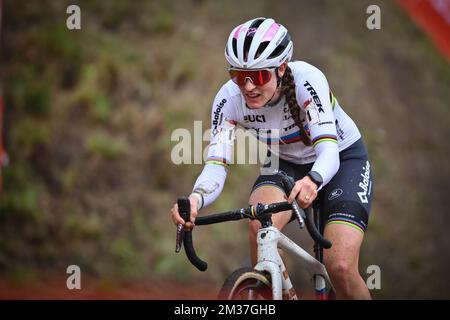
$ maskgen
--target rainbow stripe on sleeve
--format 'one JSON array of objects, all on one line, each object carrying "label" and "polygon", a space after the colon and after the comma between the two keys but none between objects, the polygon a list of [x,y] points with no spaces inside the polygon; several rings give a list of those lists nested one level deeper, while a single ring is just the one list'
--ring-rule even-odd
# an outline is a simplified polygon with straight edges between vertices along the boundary
[{"label": "rainbow stripe on sleeve", "polygon": [[204,162],[207,164],[214,164],[221,165],[227,167],[229,166],[227,159],[220,157],[210,157]]},{"label": "rainbow stripe on sleeve", "polygon": [[337,143],[337,137],[334,135],[328,134],[324,134],[326,135],[321,135],[316,137],[312,140],[312,144],[314,148],[317,144],[318,144],[325,141],[329,141]]}]

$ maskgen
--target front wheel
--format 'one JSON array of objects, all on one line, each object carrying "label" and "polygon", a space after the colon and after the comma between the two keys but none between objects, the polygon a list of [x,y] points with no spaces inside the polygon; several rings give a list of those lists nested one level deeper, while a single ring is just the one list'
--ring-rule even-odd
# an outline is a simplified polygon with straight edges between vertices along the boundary
[{"label": "front wheel", "polygon": [[256,270],[249,267],[245,267],[236,270],[226,279],[219,293],[219,300],[273,300],[271,280],[270,275]]}]

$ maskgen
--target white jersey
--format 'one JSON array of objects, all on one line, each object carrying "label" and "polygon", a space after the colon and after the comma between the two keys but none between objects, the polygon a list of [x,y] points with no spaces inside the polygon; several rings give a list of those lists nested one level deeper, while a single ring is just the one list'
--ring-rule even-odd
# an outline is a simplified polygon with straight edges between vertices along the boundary
[{"label": "white jersey", "polygon": [[202,173],[195,183],[193,193],[199,197],[202,206],[209,204],[217,198],[223,188],[226,175],[226,168],[233,158],[234,131],[237,126],[248,129],[260,140],[270,146],[276,144],[277,155],[282,159],[293,163],[300,164],[314,163],[312,170],[317,172],[322,176],[325,186],[339,169],[339,152],[347,148],[361,137],[359,130],[353,121],[343,110],[329,88],[327,80],[323,73],[315,67],[305,62],[298,61],[289,63],[296,86],[296,96],[304,128],[313,145],[307,147],[301,140],[300,131],[291,115],[283,94],[277,102],[258,109],[251,109],[246,105],[245,100],[238,86],[230,80],[222,86],[216,96],[212,107],[211,138],[206,165]]}]

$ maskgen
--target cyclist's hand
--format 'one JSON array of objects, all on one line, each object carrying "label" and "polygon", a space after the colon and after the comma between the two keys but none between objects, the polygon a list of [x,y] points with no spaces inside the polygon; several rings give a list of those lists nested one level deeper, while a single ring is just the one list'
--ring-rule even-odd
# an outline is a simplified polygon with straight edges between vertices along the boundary
[{"label": "cyclist's hand", "polygon": [[191,209],[190,217],[190,221],[186,223],[180,215],[178,209],[178,204],[176,203],[172,206],[171,213],[172,219],[175,225],[181,224],[185,226],[185,228],[190,229],[192,229],[194,225],[195,219],[198,213],[198,199],[194,196],[189,196],[189,197]]},{"label": "cyclist's hand", "polygon": [[296,198],[301,208],[307,208],[310,206],[317,196],[317,185],[307,176],[306,176],[300,180],[296,181],[296,182],[287,200],[291,204]]}]

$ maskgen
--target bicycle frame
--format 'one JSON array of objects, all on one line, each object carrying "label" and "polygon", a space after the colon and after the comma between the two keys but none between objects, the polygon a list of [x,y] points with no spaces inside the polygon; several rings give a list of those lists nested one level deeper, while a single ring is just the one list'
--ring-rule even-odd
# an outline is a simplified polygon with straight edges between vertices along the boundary
[{"label": "bicycle frame", "polygon": [[273,299],[278,300],[283,299],[283,293],[288,293],[293,287],[289,277],[286,271],[286,268],[278,252],[278,247],[288,252],[292,255],[297,258],[300,263],[310,274],[314,276],[314,282],[316,294],[320,296],[325,292],[326,282],[334,289],[325,267],[321,262],[316,259],[276,228],[271,226],[264,228],[259,228],[257,235],[257,254],[258,258],[257,263],[254,269],[260,271],[267,271],[271,275]]},{"label": "bicycle frame", "polygon": [[[257,253],[258,259],[255,271],[266,271],[271,275],[272,289],[272,298],[276,300],[283,299],[283,293],[289,298],[297,298],[292,294],[293,287],[283,262],[278,252],[278,246],[297,258],[303,267],[313,276],[316,298],[320,300],[326,299],[326,283],[334,291],[332,283],[322,262],[322,248],[331,249],[332,243],[321,234],[319,230],[318,216],[317,211],[310,207],[303,210],[298,204],[296,200],[291,203],[286,201],[269,204],[263,204],[259,203],[248,207],[226,212],[196,218],[197,225],[204,225],[247,218],[260,220],[262,226],[257,232]],[[291,240],[272,225],[272,214],[291,209],[301,229],[306,226],[307,231],[315,242],[314,249],[316,254],[315,258]],[[199,258],[194,249],[191,230],[185,230],[178,224],[176,248],[174,252],[179,252],[181,247],[181,239],[189,261],[201,271],[206,271],[207,263]],[[188,197],[178,198],[178,207],[182,218],[186,221],[190,221],[190,205]],[[295,183],[294,179],[283,172],[279,172],[287,195],[291,193]],[[251,289],[249,295],[253,294]]]}]

